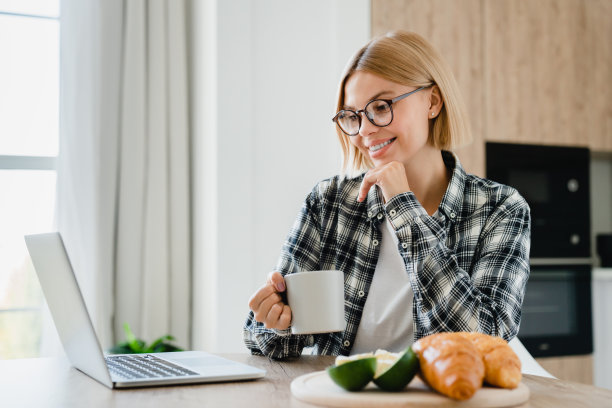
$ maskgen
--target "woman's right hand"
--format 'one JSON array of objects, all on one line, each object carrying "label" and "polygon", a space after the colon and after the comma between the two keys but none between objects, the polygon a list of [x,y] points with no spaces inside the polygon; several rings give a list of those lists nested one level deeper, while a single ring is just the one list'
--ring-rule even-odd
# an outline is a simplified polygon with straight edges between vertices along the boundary
[{"label": "woman's right hand", "polygon": [[267,283],[251,296],[249,303],[249,308],[253,311],[255,320],[264,324],[266,328],[271,329],[284,330],[290,327],[291,321],[291,310],[289,306],[284,303],[280,294],[286,290],[285,282],[283,276],[278,272],[271,272],[268,276]]}]

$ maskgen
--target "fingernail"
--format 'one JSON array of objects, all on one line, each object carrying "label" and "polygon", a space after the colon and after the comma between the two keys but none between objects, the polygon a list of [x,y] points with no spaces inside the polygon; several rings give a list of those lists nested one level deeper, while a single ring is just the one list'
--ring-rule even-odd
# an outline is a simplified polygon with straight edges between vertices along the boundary
[{"label": "fingernail", "polygon": [[278,282],[280,283],[277,283],[276,287],[279,292],[283,292],[285,290],[285,286],[283,282]]}]

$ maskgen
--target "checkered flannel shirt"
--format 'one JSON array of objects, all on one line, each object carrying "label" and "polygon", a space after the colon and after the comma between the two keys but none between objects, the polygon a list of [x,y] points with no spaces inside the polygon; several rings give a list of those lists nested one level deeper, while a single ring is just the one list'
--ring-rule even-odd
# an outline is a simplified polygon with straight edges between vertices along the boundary
[{"label": "checkered flannel shirt", "polygon": [[363,175],[356,178],[334,177],[320,182],[307,197],[283,247],[276,269],[283,275],[300,271],[337,269],[344,272],[346,330],[342,332],[311,335],[292,335],[290,330],[280,331],[266,328],[255,320],[252,312],[248,315],[244,328],[244,342],[253,354],[262,354],[277,359],[300,356],[304,347],[312,347],[315,354],[348,355],[355,339],[378,259],[382,235],[380,224],[389,218],[399,240],[398,249],[403,259],[414,295],[412,312],[415,340],[433,333],[448,331],[477,331],[510,339],[517,334],[521,316],[521,307],[529,274],[530,212],[528,205],[515,189],[465,173],[456,156],[449,152],[442,152],[446,167],[452,170],[451,180],[438,209],[438,217],[429,216],[412,192],[401,193],[383,204],[378,188],[371,188],[364,202],[358,202],[357,197]]}]

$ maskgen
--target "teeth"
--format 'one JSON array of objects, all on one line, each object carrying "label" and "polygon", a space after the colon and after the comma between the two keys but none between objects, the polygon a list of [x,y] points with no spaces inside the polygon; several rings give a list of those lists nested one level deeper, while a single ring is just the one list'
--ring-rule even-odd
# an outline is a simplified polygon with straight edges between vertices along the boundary
[{"label": "teeth", "polygon": [[381,149],[395,140],[395,138],[391,139],[389,139],[389,140],[381,144],[373,146],[372,146],[368,149],[373,152],[377,151]]}]

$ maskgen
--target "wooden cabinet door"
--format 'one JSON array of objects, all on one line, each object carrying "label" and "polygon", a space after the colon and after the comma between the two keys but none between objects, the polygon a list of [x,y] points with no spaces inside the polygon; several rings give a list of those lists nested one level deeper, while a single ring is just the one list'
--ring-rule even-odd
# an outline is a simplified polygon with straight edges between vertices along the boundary
[{"label": "wooden cabinet door", "polygon": [[485,98],[486,140],[527,143],[586,146],[595,150],[612,151],[612,23],[612,3],[608,0],[499,0],[483,2],[483,47],[485,82]]}]

